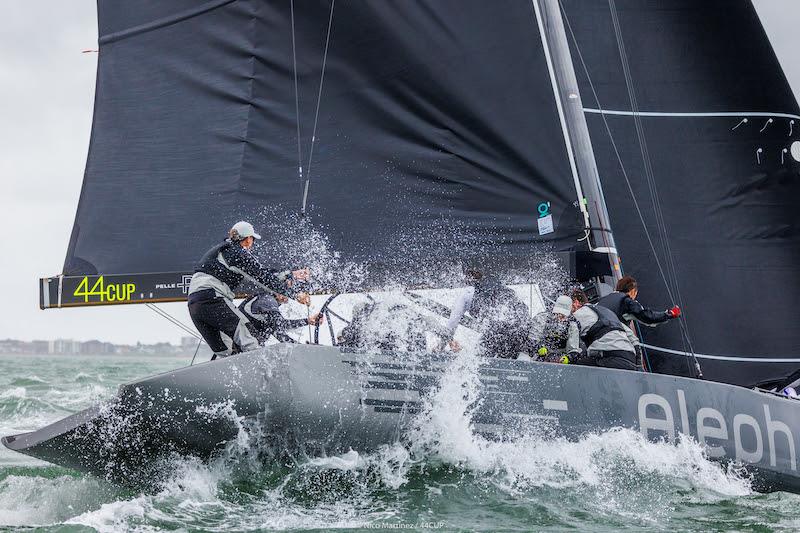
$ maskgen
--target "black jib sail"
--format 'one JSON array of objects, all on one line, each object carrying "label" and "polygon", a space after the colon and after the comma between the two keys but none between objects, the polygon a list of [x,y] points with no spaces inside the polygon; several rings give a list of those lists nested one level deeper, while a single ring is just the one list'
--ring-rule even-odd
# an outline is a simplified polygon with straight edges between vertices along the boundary
[{"label": "black jib sail", "polygon": [[[301,211],[305,180],[309,181],[306,216],[344,260],[368,264],[374,274],[406,267],[422,273],[444,260],[480,256],[500,270],[527,259],[544,244],[554,252],[583,248],[583,219],[533,4],[525,1],[354,2],[263,0],[122,3],[99,1],[100,49],[94,122],[83,188],[64,269],[68,278],[51,280],[48,303],[58,296],[61,305],[149,301],[179,297],[195,261],[239,219],[250,219],[259,227],[294,222],[285,215]],[[127,290],[129,273],[166,273]],[[279,264],[287,258],[267,257]]]},{"label": "black jib sail", "polygon": [[685,354],[696,353],[706,378],[745,385],[790,373],[800,366],[800,337],[794,324],[800,323],[800,224],[795,203],[800,194],[800,111],[750,1],[710,0],[699,2],[692,0],[562,0],[564,18],[597,162],[623,269],[639,279],[642,299],[656,305],[681,304],[686,313],[685,327],[641,328],[651,366],[659,372],[692,374]]}]

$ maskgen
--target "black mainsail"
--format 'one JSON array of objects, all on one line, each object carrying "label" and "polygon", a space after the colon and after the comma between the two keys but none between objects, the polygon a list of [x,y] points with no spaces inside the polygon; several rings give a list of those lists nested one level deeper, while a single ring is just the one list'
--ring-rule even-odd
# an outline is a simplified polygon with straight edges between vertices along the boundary
[{"label": "black mainsail", "polygon": [[237,0],[201,4],[145,2],[143,7],[100,0],[100,46],[94,126],[82,193],[63,273],[73,279],[61,280],[60,305],[99,303],[94,277],[72,298],[83,276],[135,274],[176,273],[149,277],[147,289],[135,288],[129,302],[181,298],[182,276],[231,223],[244,218],[263,224],[300,210],[302,183],[309,178],[308,218],[345,260],[368,264],[376,275],[408,267],[422,273],[445,258],[479,255],[502,271],[527,258],[545,242],[554,252],[581,249],[584,224],[532,3],[519,1],[363,2]]},{"label": "black mainsail", "polygon": [[751,384],[790,373],[800,366],[800,338],[793,325],[800,321],[800,275],[800,228],[794,203],[800,194],[800,163],[791,154],[791,147],[800,137],[800,111],[756,13],[749,1],[636,0],[562,1],[583,102],[623,269],[640,280],[644,301],[681,304],[686,312],[685,328],[641,328],[651,364],[656,371],[692,375],[685,355],[693,351],[701,362],[705,378],[740,384]]}]

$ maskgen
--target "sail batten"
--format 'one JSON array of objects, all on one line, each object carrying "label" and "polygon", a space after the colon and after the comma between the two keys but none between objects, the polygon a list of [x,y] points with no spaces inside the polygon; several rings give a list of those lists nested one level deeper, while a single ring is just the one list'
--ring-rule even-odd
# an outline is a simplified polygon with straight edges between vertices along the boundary
[{"label": "sail batten", "polygon": [[800,119],[800,115],[788,113],[756,111],[739,111],[717,112],[692,112],[670,111],[641,111],[617,110],[589,108],[583,107],[584,112],[596,114],[626,116],[635,116],[633,115],[652,117],[679,117],[683,118],[698,117],[738,117],[742,118],[753,117],[768,117],[794,119]]}]

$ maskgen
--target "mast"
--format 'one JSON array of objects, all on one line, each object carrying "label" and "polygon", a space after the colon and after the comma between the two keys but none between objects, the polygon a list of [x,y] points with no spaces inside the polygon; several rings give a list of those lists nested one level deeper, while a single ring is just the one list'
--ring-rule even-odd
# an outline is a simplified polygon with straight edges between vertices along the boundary
[{"label": "mast", "polygon": [[591,251],[608,254],[614,283],[621,277],[619,261],[586,120],[558,0],[532,0],[560,118],[566,146],[574,178],[579,205],[584,217],[587,234],[587,243]]}]

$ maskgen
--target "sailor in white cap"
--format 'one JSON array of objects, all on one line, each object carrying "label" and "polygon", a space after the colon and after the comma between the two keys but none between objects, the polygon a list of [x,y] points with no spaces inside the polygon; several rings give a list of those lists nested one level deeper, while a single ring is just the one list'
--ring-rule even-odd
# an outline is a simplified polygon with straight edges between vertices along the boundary
[{"label": "sailor in white cap", "polygon": [[190,315],[195,325],[215,355],[211,359],[232,354],[233,344],[243,351],[255,349],[260,345],[248,327],[248,320],[233,302],[236,288],[245,280],[267,292],[291,297],[306,306],[311,302],[308,293],[297,292],[292,281],[308,281],[310,271],[306,268],[292,271],[276,272],[265,269],[250,251],[255,241],[262,238],[248,221],[239,221],[229,230],[227,239],[206,252],[196,267],[190,283],[188,302]]}]

